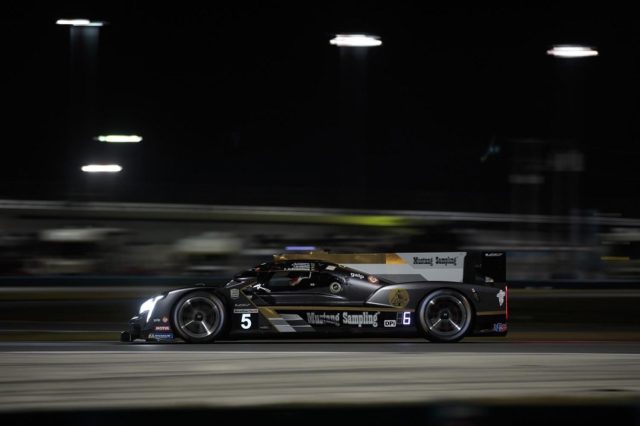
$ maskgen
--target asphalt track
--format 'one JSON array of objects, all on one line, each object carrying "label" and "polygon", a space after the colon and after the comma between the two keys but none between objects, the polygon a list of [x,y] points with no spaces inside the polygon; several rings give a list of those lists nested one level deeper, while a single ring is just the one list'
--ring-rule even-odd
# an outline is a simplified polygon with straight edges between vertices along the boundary
[{"label": "asphalt track", "polygon": [[432,344],[419,339],[368,339],[364,340],[324,340],[223,342],[207,345],[167,344],[128,344],[116,342],[0,342],[0,411],[7,413],[40,410],[78,409],[259,407],[285,405],[436,403],[444,401],[541,401],[545,403],[562,400],[597,401],[616,399],[638,401],[640,394],[640,342],[558,341],[553,342],[533,341],[468,340],[455,344]]}]

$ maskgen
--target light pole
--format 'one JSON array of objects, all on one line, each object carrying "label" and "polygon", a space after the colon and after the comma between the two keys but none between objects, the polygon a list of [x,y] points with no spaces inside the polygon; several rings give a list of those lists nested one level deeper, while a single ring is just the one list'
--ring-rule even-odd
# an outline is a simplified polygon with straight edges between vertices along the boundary
[{"label": "light pole", "polygon": [[342,143],[341,145],[345,151],[345,158],[359,159],[359,161],[364,166],[354,173],[353,166],[345,162],[341,165],[341,179],[346,182],[350,182],[355,185],[354,191],[344,192],[348,198],[344,202],[362,204],[367,198],[367,175],[368,171],[367,126],[367,56],[370,48],[383,45],[379,36],[360,34],[338,34],[330,40],[330,44],[338,47],[339,51],[340,83],[340,123]]},{"label": "light pole", "polygon": [[[547,52],[554,60],[556,68],[556,123],[555,130],[559,138],[552,148],[550,161],[552,192],[552,208],[555,215],[568,214],[579,219],[571,221],[569,235],[566,235],[567,230],[558,229],[556,239],[567,239],[573,247],[593,246],[594,231],[592,226],[586,226],[588,220],[582,219],[583,213],[581,209],[581,179],[585,166],[583,143],[588,131],[587,106],[590,92],[588,82],[591,66],[598,62],[591,59],[599,56],[599,51],[593,46],[574,44],[553,45]],[[574,253],[570,261],[563,263],[569,268],[566,272],[575,274],[577,278],[585,278],[584,274],[593,269],[593,261],[584,251]]]},{"label": "light pole", "polygon": [[548,49],[546,53],[553,58],[556,69],[556,98],[555,129],[556,135],[561,142],[560,146],[556,145],[552,151],[551,166],[554,177],[554,195],[553,204],[554,214],[566,214],[579,207],[579,174],[583,171],[584,165],[583,153],[580,145],[586,133],[586,107],[589,92],[587,82],[589,71],[588,67],[593,63],[591,58],[599,56],[599,51],[593,46],[577,44],[558,44]]},{"label": "light pole", "polygon": [[67,195],[72,198],[78,190],[79,179],[77,164],[78,158],[85,158],[89,156],[91,149],[90,142],[94,133],[96,124],[95,113],[95,106],[97,97],[98,63],[98,50],[100,30],[106,23],[102,21],[93,21],[86,19],[60,19],[56,21],[56,25],[69,27],[69,92],[68,109],[69,125],[69,140],[67,146]]},{"label": "light pole", "polygon": [[98,49],[100,30],[106,23],[101,21],[91,21],[87,19],[58,19],[55,24],[69,27],[70,43],[70,113],[72,136],[75,142],[79,142],[90,139],[94,125],[94,104],[97,97],[97,75]]}]

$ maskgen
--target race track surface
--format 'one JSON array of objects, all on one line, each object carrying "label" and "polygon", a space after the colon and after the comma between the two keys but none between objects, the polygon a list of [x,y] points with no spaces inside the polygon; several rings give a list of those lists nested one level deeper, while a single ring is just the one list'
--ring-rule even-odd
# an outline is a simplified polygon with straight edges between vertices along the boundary
[{"label": "race track surface", "polygon": [[456,344],[431,344],[419,339],[370,339],[366,340],[262,341],[224,342],[208,345],[164,344],[129,344],[114,342],[0,342],[0,411],[6,412],[55,409],[251,407],[290,404],[383,404],[450,401],[509,401],[526,399],[530,401],[626,399],[637,400],[640,395],[640,342],[539,342],[466,341]]}]

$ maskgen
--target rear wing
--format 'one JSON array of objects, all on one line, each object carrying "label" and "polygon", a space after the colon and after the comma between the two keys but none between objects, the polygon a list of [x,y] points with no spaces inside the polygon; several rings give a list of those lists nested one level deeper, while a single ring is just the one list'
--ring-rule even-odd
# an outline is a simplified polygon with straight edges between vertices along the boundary
[{"label": "rear wing", "polygon": [[506,283],[506,252],[470,252],[466,259],[464,282],[471,283],[493,283]]},{"label": "rear wing", "polygon": [[340,253],[316,252],[296,253],[274,255],[274,260],[322,260],[339,264],[398,283],[417,281],[441,281],[474,283],[505,282],[506,278],[506,256],[504,252],[417,252],[395,253]]}]

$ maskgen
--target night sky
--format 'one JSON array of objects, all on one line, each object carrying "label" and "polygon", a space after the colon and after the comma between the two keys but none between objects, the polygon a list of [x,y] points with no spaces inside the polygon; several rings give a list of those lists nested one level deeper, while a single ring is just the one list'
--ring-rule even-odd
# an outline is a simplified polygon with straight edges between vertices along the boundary
[{"label": "night sky", "polygon": [[[509,175],[521,171],[523,140],[537,147],[525,155],[544,178],[534,213],[565,213],[573,209],[638,216],[639,160],[640,20],[630,9],[608,6],[571,8],[542,3],[527,8],[489,6],[457,7],[415,2],[169,2],[111,2],[22,2],[4,6],[2,17],[2,142],[0,198],[105,200],[373,208],[388,208],[511,212],[518,209]],[[55,26],[56,19],[80,17],[110,22],[100,29],[96,49],[77,47],[68,27]],[[329,45],[329,38],[340,32],[379,34],[383,46],[354,52]],[[550,172],[550,152],[580,152],[584,157],[584,171],[565,179]],[[571,61],[552,58],[544,53],[553,43],[582,43],[597,46],[601,56]],[[82,164],[112,160],[125,168],[118,176],[88,176],[79,171]],[[145,138],[139,145],[104,146],[91,137],[109,133],[139,134]],[[500,151],[481,160],[491,145]],[[556,199],[572,199],[559,208]]]}]

